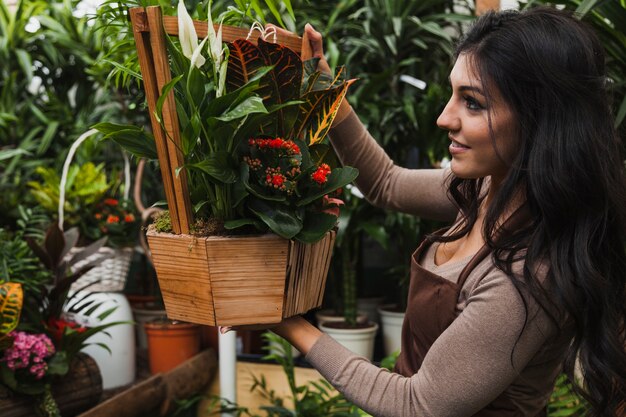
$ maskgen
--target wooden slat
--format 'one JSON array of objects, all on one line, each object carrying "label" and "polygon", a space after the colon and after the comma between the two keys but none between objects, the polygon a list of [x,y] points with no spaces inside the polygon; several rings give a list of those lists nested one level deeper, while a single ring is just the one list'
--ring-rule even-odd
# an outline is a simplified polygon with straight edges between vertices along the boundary
[{"label": "wooden slat", "polygon": [[218,325],[234,325],[272,323],[279,323],[282,317],[288,245],[289,241],[271,233],[263,236],[237,237],[210,237],[205,240],[215,309],[216,321]]},{"label": "wooden slat", "polygon": [[140,68],[142,75],[152,128],[158,155],[160,169],[165,193],[172,220],[172,227],[175,233],[181,233],[174,184],[171,174],[172,170],[170,165],[170,161],[167,148],[167,141],[165,133],[157,120],[155,115],[156,103],[158,99],[159,93],[154,67],[154,63],[150,44],[149,35],[146,31],[147,25],[147,16],[143,8],[130,8],[130,15]]},{"label": "wooden slat", "polygon": [[212,285],[206,253],[206,239],[200,239],[187,235],[160,234],[150,230],[147,234],[148,242],[152,253],[153,261],[168,317],[199,324],[216,325]]},{"label": "wooden slat", "polygon": [[[232,42],[237,39],[248,38],[249,29],[224,25],[222,28],[222,38],[224,42]],[[294,34],[285,35],[279,34],[276,38],[276,43],[286,46],[299,54],[302,47],[302,38]],[[171,36],[178,36],[178,20],[176,16],[163,16],[163,22],[164,28],[166,33]],[[207,22],[203,21],[193,20],[198,37],[201,39],[206,37],[208,32]],[[254,31],[250,36],[251,41],[256,42],[260,35],[259,31]],[[138,31],[149,31],[147,20],[145,25],[136,27]],[[273,36],[269,36],[266,40],[274,42]],[[219,30],[219,24],[214,24],[215,31]]]},{"label": "wooden slat", "polygon": [[[184,170],[180,170],[177,175],[176,169],[184,165],[184,159],[180,147],[180,131],[174,96],[174,92],[170,91],[164,103],[162,110],[162,117],[167,139],[167,144],[170,161],[170,170],[175,192],[178,218],[180,225],[180,233],[189,234],[189,225],[192,220],[192,211],[187,184],[187,177]],[[159,93],[163,91],[163,87],[171,81],[171,75],[165,41],[165,33],[163,29],[161,8],[157,6],[151,6],[146,9],[150,31],[150,41]]]}]

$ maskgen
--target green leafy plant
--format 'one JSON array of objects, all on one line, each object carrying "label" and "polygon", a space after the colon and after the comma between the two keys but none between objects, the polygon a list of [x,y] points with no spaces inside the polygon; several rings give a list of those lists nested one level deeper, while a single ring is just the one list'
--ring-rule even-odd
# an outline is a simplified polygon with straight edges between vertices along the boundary
[{"label": "green leafy plant", "polygon": [[[282,338],[270,332],[265,332],[262,337],[271,344],[273,352],[264,357],[264,359],[274,361],[282,367],[289,386],[291,396],[287,397],[278,396],[268,385],[264,376],[252,375],[253,383],[250,390],[261,395],[270,404],[259,407],[265,412],[266,417],[284,417],[288,416],[299,417],[349,417],[370,416],[348,401],[340,394],[324,379],[309,382],[303,385],[297,385],[295,378],[295,368],[290,344]],[[208,406],[210,411],[223,412],[229,412],[239,417],[243,416],[256,417],[247,408],[217,400]]]},{"label": "green leafy plant", "polygon": [[584,400],[579,397],[574,391],[568,380],[566,375],[562,374],[557,378],[556,383],[548,404],[548,417],[563,417],[567,416],[576,417],[581,417],[586,415],[587,405]]},{"label": "green leafy plant", "polygon": [[[227,230],[251,225],[261,231],[270,230],[288,239],[294,238],[306,242],[316,241],[335,225],[335,217],[324,212],[324,196],[352,181],[357,175],[355,168],[337,167],[325,137],[351,81],[344,81],[341,72],[333,80],[314,70],[316,61],[303,63],[298,55],[286,47],[259,39],[257,46],[243,38],[225,46],[221,43],[221,33],[212,31],[214,25],[209,24],[209,36],[198,45],[197,36],[185,8],[179,6],[179,41],[167,38],[174,79],[164,87],[157,104],[156,117],[164,124],[163,106],[169,92],[174,94],[180,126],[181,150],[187,175],[190,196],[197,217],[222,222]],[[272,170],[270,185],[280,183],[275,189],[264,188],[254,171],[260,150],[259,142],[250,142],[250,138],[279,141],[294,145],[289,149],[299,149],[296,154],[276,156],[271,165],[262,168]],[[129,128],[96,125],[106,136],[122,143]],[[323,181],[316,181],[321,166],[329,166]],[[207,43],[210,55],[205,59],[202,50]],[[289,175],[290,190],[280,188],[287,183],[285,175]],[[269,171],[261,173],[261,179],[270,175]],[[147,156],[147,151],[140,151],[137,156]]]},{"label": "green leafy plant", "polygon": [[[65,190],[64,210],[66,222],[70,226],[79,226],[84,231],[86,227],[87,218],[92,212],[95,205],[104,199],[105,195],[112,185],[107,179],[103,164],[96,165],[90,161],[80,166],[72,165],[69,170]],[[31,189],[31,193],[40,206],[49,212],[51,216],[55,216],[58,210],[60,194],[60,177],[54,167],[37,167],[35,172],[42,179],[38,181],[30,181],[28,184]]]},{"label": "green leafy plant", "polygon": [[[26,232],[31,221],[36,217],[24,212],[26,218],[19,232],[9,233],[0,228],[2,249],[7,249],[0,252],[4,275],[0,285],[0,373],[0,383],[17,393],[36,396],[35,404],[41,415],[50,416],[60,415],[50,391],[51,384],[68,372],[73,359],[83,347],[87,346],[87,340],[93,335],[119,323],[115,322],[90,327],[78,322],[77,317],[90,317],[102,303],[86,300],[87,287],[70,295],[70,286],[81,276],[99,263],[101,258],[77,270],[72,267],[96,251],[105,243],[105,238],[71,256],[67,256],[78,240],[78,230],[74,227],[63,234],[56,223],[49,228],[42,244],[38,243],[36,238]],[[103,320],[115,310],[111,308],[98,315],[98,320]]]}]

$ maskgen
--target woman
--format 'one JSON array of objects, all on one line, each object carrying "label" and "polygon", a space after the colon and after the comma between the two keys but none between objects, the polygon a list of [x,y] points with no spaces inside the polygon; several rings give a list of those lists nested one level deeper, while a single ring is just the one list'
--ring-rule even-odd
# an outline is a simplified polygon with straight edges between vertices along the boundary
[{"label": "woman", "polygon": [[[358,186],[374,205],[454,222],[450,230],[430,236],[413,255],[410,290],[401,353],[394,373],[386,372],[350,352],[301,318],[288,319],[273,329],[300,350],[314,367],[351,401],[376,416],[543,416],[555,379],[563,369],[574,379],[574,362],[578,358],[593,416],[623,416],[626,385],[625,319],[626,315],[626,258],[624,247],[626,192],[620,146],[607,99],[603,52],[599,41],[585,25],[564,12],[539,7],[525,12],[504,12],[484,14],[460,42],[451,74],[452,96],[436,123],[450,133],[451,170],[408,170],[395,166],[365,130],[347,104],[343,104],[330,136],[342,163],[360,168]],[[305,31],[313,56],[323,58],[321,35],[308,26]]]}]

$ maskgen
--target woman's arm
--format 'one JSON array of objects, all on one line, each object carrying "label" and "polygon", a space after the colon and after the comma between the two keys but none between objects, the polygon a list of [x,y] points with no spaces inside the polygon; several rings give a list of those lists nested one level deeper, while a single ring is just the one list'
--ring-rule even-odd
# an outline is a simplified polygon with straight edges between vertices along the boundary
[{"label": "woman's arm", "polygon": [[[427,218],[450,221],[454,220],[457,214],[457,209],[447,196],[446,180],[448,172],[443,170],[411,170],[396,166],[365,128],[351,108],[347,100],[343,100],[335,119],[330,135],[333,146],[343,164],[356,167],[360,171],[356,183],[369,202],[380,207],[404,212]],[[303,60],[313,57],[319,58],[318,69],[323,72],[330,73],[330,68],[324,57],[322,35],[309,24],[306,24],[303,36],[302,56]]]},{"label": "woman's arm", "polygon": [[396,166],[383,149],[371,136],[360,121],[354,112],[349,112],[339,124],[334,126],[330,132],[331,142],[342,163],[359,169],[359,175],[356,181],[357,186],[369,202],[376,206],[412,214],[422,217],[438,220],[453,221],[459,212],[447,196],[447,181],[450,171],[441,169],[408,169]]},{"label": "woman's arm", "polygon": [[[545,313],[536,311],[536,304],[530,303],[528,307],[529,321],[525,322],[526,314],[524,303],[508,277],[499,272],[482,280],[472,292],[462,313],[438,339],[427,354],[420,370],[410,378],[377,367],[364,358],[351,352],[301,318],[290,318],[272,330],[288,340],[305,355],[307,360],[340,392],[362,409],[379,417],[429,416],[444,417],[470,416],[488,404],[515,381],[530,377],[531,383],[527,385],[525,380],[517,392],[523,395],[535,395],[538,402],[547,401],[542,395],[548,395],[561,362],[562,352],[540,356],[536,356],[555,335],[555,330]],[[519,375],[526,368],[529,372]]]}]

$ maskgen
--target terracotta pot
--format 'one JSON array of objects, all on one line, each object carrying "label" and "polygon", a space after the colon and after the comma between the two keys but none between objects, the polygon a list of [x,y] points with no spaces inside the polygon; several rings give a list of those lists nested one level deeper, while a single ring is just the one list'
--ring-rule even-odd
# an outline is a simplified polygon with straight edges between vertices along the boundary
[{"label": "terracotta pot", "polygon": [[145,323],[145,328],[148,341],[148,354],[150,370],[153,374],[169,371],[194,356],[200,352],[200,326],[195,324],[168,320],[166,321],[157,321]]}]

